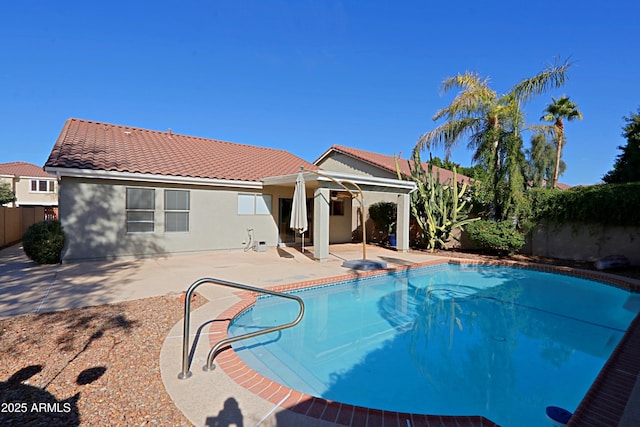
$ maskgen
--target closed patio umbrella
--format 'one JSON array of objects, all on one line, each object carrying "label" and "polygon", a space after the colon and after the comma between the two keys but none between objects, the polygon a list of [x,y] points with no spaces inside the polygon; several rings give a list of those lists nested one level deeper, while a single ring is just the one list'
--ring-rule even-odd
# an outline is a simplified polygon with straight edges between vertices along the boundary
[{"label": "closed patio umbrella", "polygon": [[302,251],[304,254],[304,233],[308,228],[305,181],[301,170],[298,174],[294,192],[290,222],[290,228],[299,233],[302,239]]}]

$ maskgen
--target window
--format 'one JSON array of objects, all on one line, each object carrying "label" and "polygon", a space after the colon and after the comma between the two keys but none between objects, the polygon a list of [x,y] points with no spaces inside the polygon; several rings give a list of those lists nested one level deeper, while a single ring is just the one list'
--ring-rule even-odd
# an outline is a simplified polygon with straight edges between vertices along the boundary
[{"label": "window", "polygon": [[189,232],[189,226],[190,193],[186,190],[165,190],[164,196],[165,218],[165,232]]},{"label": "window", "polygon": [[154,232],[155,189],[133,188],[126,188],[126,213],[127,233],[133,233]]},{"label": "window", "polygon": [[330,207],[330,215],[335,216],[344,216],[344,200],[331,200]]},{"label": "window", "polygon": [[46,180],[32,179],[30,183],[30,188],[31,192],[36,192],[55,193],[55,180]]},{"label": "window", "polygon": [[271,206],[272,200],[270,195],[264,195],[256,194],[256,204],[255,215],[271,215]]},{"label": "window", "polygon": [[255,207],[255,194],[238,194],[238,215],[253,215],[255,212],[254,205]]},{"label": "window", "polygon": [[271,215],[272,196],[270,195],[240,193],[238,196],[238,215]]}]

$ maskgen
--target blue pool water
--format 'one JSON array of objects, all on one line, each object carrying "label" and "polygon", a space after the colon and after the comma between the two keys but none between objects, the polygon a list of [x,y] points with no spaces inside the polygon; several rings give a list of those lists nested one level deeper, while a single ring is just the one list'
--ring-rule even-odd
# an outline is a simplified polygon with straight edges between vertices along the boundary
[{"label": "blue pool water", "polygon": [[[640,295],[580,278],[522,269],[492,266],[443,265],[398,272],[380,277],[362,279],[296,292],[305,302],[306,312],[301,324],[293,328],[233,344],[235,351],[252,368],[274,381],[308,394],[344,403],[385,410],[425,414],[454,415],[481,415],[503,426],[547,426],[545,407],[552,405],[574,411],[640,308]],[[291,321],[298,313],[298,303],[272,297],[260,298],[254,307],[241,315],[230,325],[229,334],[234,335]]]}]

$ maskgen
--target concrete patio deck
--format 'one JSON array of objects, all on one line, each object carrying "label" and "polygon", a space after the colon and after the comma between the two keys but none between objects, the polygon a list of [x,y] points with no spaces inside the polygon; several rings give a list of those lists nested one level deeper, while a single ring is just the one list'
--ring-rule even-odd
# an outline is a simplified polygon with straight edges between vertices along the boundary
[{"label": "concrete patio deck", "polygon": [[[331,245],[329,261],[322,263],[312,260],[312,248],[306,248],[304,255],[299,248],[270,248],[265,252],[235,250],[142,259],[124,258],[112,261],[97,261],[48,265],[39,265],[25,257],[21,244],[0,250],[0,318],[31,313],[49,312],[58,310],[105,304],[142,298],[184,292],[192,282],[203,277],[212,277],[260,287],[266,287],[341,275],[349,271],[341,267],[342,261],[362,258],[362,245],[356,244]],[[367,248],[367,258],[385,262],[391,267],[425,261],[434,257],[421,253],[402,253],[370,245]],[[223,288],[202,287],[198,292],[211,301],[232,294]]]}]

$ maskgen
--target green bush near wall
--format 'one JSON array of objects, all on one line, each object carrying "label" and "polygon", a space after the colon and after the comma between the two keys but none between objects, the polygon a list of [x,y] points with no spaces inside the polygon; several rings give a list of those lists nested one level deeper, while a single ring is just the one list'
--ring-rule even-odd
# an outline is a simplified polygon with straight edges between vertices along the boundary
[{"label": "green bush near wall", "polygon": [[34,261],[40,264],[54,264],[60,262],[61,258],[61,253],[64,245],[65,239],[61,223],[58,221],[43,221],[31,225],[25,232],[23,236],[23,248],[27,256]]},{"label": "green bush near wall", "polygon": [[512,222],[507,221],[479,220],[468,224],[465,228],[471,241],[482,249],[490,252],[499,254],[510,255],[514,254],[524,246],[525,242],[523,234],[518,231]]},{"label": "green bush near wall", "polygon": [[379,236],[378,237],[382,243],[389,244],[390,242],[390,235],[395,231],[395,227],[397,215],[397,207],[396,203],[390,202],[377,202],[369,206],[369,216],[374,223],[377,232]]},{"label": "green bush near wall", "polygon": [[531,220],[535,223],[545,222],[564,223],[585,223],[609,226],[640,226],[640,182],[621,184],[606,184],[572,188],[568,190],[546,189],[532,189],[527,192],[531,208]]}]

